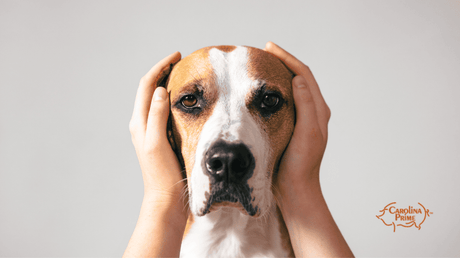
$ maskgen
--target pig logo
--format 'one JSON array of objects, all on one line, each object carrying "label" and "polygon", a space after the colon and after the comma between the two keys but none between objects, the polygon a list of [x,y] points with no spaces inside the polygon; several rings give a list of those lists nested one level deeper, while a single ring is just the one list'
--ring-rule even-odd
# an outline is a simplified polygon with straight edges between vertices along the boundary
[{"label": "pig logo", "polygon": [[397,207],[396,202],[392,202],[384,207],[381,211],[380,209],[381,214],[375,216],[379,219],[387,226],[393,226],[393,230],[395,233],[396,226],[400,226],[408,228],[413,226],[421,230],[421,225],[425,222],[426,218],[431,216],[429,215],[434,213],[428,210],[420,203],[415,206],[409,206],[406,208]]}]

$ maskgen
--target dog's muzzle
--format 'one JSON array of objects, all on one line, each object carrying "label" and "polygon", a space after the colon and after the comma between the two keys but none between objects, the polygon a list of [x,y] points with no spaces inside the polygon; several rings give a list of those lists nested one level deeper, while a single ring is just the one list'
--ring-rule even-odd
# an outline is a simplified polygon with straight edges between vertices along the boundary
[{"label": "dog's muzzle", "polygon": [[251,201],[251,194],[252,190],[247,183],[248,180],[253,174],[255,166],[255,159],[248,147],[242,143],[229,143],[223,140],[218,140],[211,145],[205,154],[202,165],[203,170],[210,180],[211,193],[206,195],[206,205],[202,213],[203,215],[209,212],[210,207],[215,203],[229,202],[234,203],[240,202],[243,207],[249,215],[253,216],[257,213],[258,207],[253,207]]}]

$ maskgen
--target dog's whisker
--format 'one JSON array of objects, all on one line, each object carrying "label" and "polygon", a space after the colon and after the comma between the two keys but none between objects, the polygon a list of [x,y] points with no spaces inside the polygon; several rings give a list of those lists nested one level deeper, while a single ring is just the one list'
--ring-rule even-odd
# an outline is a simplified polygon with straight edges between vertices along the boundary
[{"label": "dog's whisker", "polygon": [[189,213],[191,212],[190,207],[190,197],[187,184],[183,187],[182,191],[182,195],[181,198],[182,202],[186,197],[187,199],[185,200],[187,200],[186,204],[183,208],[182,210],[183,212],[186,208],[187,209],[187,213]]},{"label": "dog's whisker", "polygon": [[272,183],[271,182],[271,186],[272,192],[276,192],[276,194],[273,194],[273,198],[274,198],[277,204],[281,205],[280,201],[278,200],[277,196],[281,194],[280,193],[277,187]]},{"label": "dog's whisker", "polygon": [[190,213],[191,212],[190,207],[190,200],[189,198],[186,204],[183,208],[182,211],[186,210],[187,208],[187,212]]},{"label": "dog's whisker", "polygon": [[188,193],[188,185],[187,183],[182,187],[181,192],[181,196],[183,197],[187,195]]},{"label": "dog's whisker", "polygon": [[169,190],[175,187],[176,185],[181,183],[185,181],[187,179],[185,178],[183,179],[182,179],[175,183],[167,189]]}]

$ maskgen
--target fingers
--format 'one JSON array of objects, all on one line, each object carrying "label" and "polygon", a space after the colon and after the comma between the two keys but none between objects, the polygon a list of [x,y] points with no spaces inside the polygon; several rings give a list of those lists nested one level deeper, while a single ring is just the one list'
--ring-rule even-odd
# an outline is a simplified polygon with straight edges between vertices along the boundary
[{"label": "fingers", "polygon": [[166,89],[162,87],[159,87],[155,89],[153,97],[151,101],[151,106],[148,118],[146,134],[145,143],[146,146],[158,146],[162,147],[169,146],[167,139],[167,123],[169,112],[169,99],[168,94]]},{"label": "fingers", "polygon": [[325,101],[322,96],[317,83],[313,75],[308,67],[295,57],[283,49],[272,42],[267,42],[265,49],[269,52],[273,54],[283,61],[287,67],[293,71],[297,75],[302,75],[307,81],[310,86],[313,96],[318,104]]},{"label": "fingers", "polygon": [[152,100],[152,96],[158,81],[168,73],[169,73],[170,65],[178,62],[181,58],[180,52],[175,52],[162,60],[150,69],[150,71],[141,79],[137,93],[134,108],[133,114],[130,125],[130,130],[146,130],[148,116]]},{"label": "fingers", "polygon": [[330,116],[330,110],[325,101],[322,95],[318,85],[313,75],[308,66],[304,64],[292,55],[283,49],[272,42],[268,42],[266,45],[265,50],[271,53],[276,56],[283,61],[286,66],[297,75],[302,75],[306,81],[310,90],[313,99],[315,103],[316,109],[318,113],[318,121],[321,126],[323,131],[326,129]]},{"label": "fingers", "polygon": [[181,56],[180,52],[176,51],[176,52],[170,55],[162,60],[149,70],[149,71],[144,77],[146,81],[146,82],[150,82],[153,83],[157,77],[161,70],[162,73],[165,68],[168,72],[169,70],[170,66],[168,65],[177,63],[181,58]]},{"label": "fingers", "polygon": [[[306,66],[306,65],[289,53],[274,43],[272,42],[267,42],[267,43],[264,49],[269,52],[276,56],[284,62],[289,69],[297,75],[302,75],[303,70]],[[305,76],[305,77],[308,81],[309,78]]]}]

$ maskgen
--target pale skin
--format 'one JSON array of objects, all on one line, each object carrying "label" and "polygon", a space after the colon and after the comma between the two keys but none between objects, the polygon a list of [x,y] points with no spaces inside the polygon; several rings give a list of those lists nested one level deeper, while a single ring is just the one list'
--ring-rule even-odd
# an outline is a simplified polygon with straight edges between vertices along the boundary
[{"label": "pale skin", "polygon": [[[281,59],[289,69],[296,74],[292,82],[296,114],[296,123],[293,135],[280,164],[279,175],[275,182],[277,201],[288,229],[294,252],[297,257],[354,257],[335,222],[327,206],[320,187],[319,172],[328,137],[328,123],[331,113],[308,66],[272,42],[268,42],[264,49]],[[185,186],[178,161],[168,142],[166,134],[166,125],[169,112],[169,97],[165,89],[161,87],[154,89],[153,82],[160,72],[181,59],[180,53],[176,52],[160,61],[142,78],[137,92],[133,114],[129,127],[140,164],[144,182],[144,197],[138,221],[123,257],[178,257],[188,215],[187,201],[183,196]]]}]

